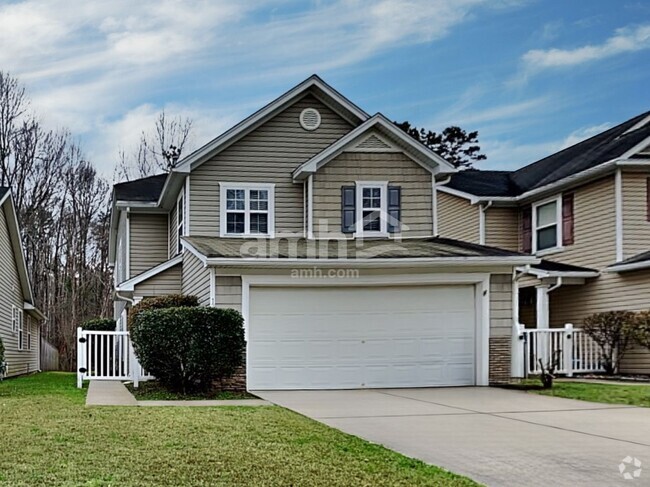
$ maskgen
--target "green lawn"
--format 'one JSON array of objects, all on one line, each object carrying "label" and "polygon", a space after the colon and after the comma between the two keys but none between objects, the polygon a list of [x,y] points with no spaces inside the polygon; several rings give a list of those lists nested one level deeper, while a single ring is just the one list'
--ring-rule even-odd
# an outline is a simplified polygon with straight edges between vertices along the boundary
[{"label": "green lawn", "polygon": [[628,385],[624,384],[602,384],[596,383],[555,381],[552,389],[542,389],[539,385],[539,381],[528,380],[523,383],[514,387],[533,393],[550,396],[581,400],[601,403],[616,404],[623,404],[644,407],[650,407],[650,385],[632,384]]},{"label": "green lawn", "polygon": [[256,396],[243,392],[213,391],[202,393],[190,394],[186,395],[178,393],[170,392],[155,381],[139,382],[139,388],[134,388],[132,384],[126,384],[129,391],[135,396],[137,400],[220,400],[243,399],[256,399]]},{"label": "green lawn", "polygon": [[398,486],[428,485],[437,486],[477,486],[474,482],[345,434],[278,407],[167,408],[109,407],[85,408],[85,390],[76,390],[73,374],[44,373],[0,383],[0,429],[1,433],[0,486],[147,486],[151,485],[184,486],[233,485],[280,486]]}]

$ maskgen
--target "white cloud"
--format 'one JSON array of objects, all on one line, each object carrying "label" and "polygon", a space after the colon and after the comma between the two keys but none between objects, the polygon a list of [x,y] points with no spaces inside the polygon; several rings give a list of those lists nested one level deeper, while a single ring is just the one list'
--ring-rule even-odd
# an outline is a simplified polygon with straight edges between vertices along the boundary
[{"label": "white cloud", "polygon": [[614,35],[601,44],[588,45],[572,49],[560,49],[556,48],[545,50],[531,50],[523,55],[522,60],[528,69],[535,70],[573,66],[606,58],[620,54],[637,51],[650,48],[650,24],[645,24],[633,28],[629,27],[618,29]]},{"label": "white cloud", "polygon": [[560,149],[563,149],[571,146],[600,133],[608,129],[612,126],[610,123],[602,123],[602,124],[591,126],[581,128],[576,130],[567,136],[562,143]]}]

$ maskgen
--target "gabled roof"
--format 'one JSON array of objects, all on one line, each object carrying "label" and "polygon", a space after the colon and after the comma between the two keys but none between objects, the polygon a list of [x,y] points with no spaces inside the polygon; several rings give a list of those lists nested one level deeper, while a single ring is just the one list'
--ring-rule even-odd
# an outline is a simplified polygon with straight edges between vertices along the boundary
[{"label": "gabled roof", "polygon": [[355,125],[368,119],[369,115],[325,82],[315,74],[285,93],[236,125],[197,150],[182,159],[174,169],[173,172],[187,173],[200,165],[205,161],[243,137],[310,92],[348,121]]},{"label": "gabled roof", "polygon": [[554,184],[571,177],[579,175],[618,158],[631,157],[630,151],[643,146],[644,142],[650,143],[650,112],[645,112],[614,127],[576,144],[519,169],[515,171],[463,171],[452,176],[446,187],[476,196],[507,197],[517,197],[529,192]]},{"label": "gabled roof", "polygon": [[398,147],[433,173],[452,173],[458,171],[454,166],[427,147],[414,139],[381,114],[377,113],[334,143],[298,167],[293,173],[294,179],[300,180],[312,174],[340,154],[347,148],[359,143],[370,131],[377,131],[398,145]]},{"label": "gabled roof", "polygon": [[[24,301],[33,306],[34,302],[33,295],[24,253],[16,209],[13,202],[10,189],[6,187],[0,187],[0,211],[4,211],[8,227],[9,235],[18,272]],[[34,309],[37,314],[41,316],[40,311]]]},{"label": "gabled roof", "polygon": [[115,201],[144,202],[157,202],[162,192],[168,174],[164,173],[131,181],[120,183],[114,185],[114,197]]}]

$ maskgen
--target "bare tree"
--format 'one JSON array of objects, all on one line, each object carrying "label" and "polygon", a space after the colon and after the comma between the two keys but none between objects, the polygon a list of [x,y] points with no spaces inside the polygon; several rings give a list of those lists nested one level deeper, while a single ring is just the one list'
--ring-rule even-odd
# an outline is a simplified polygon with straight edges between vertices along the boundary
[{"label": "bare tree", "polygon": [[80,147],[72,141],[68,131],[51,131],[44,129],[29,109],[30,103],[24,89],[16,79],[0,71],[0,185],[10,185],[17,209],[28,268],[37,306],[49,317],[42,328],[42,335],[58,348],[62,367],[70,369],[74,366],[75,340],[74,334],[77,326],[86,319],[110,314],[111,292],[111,274],[108,264],[109,192],[108,183],[98,176],[93,166],[86,160]]},{"label": "bare tree", "polygon": [[164,172],[168,172],[175,166],[188,143],[190,136],[193,122],[190,118],[180,116],[169,117],[163,109],[158,115],[154,125],[153,132],[142,132],[136,149],[130,157],[123,149],[119,152],[116,174],[118,180],[128,180],[145,177]]}]

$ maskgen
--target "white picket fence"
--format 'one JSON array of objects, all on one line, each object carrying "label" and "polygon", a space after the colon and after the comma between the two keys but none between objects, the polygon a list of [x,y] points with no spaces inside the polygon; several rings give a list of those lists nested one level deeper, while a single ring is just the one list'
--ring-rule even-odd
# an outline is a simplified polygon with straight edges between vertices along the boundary
[{"label": "white picket fence", "polygon": [[153,379],[140,365],[135,354],[133,346],[127,331],[94,331],[77,328],[77,386],[81,388],[84,380],[131,380],[136,388],[140,381]]},{"label": "white picket fence", "polygon": [[565,375],[569,377],[576,373],[603,372],[601,349],[593,339],[582,330],[573,328],[573,324],[568,324],[563,328],[539,329],[526,329],[523,325],[519,325],[520,339],[524,341],[524,355],[525,371],[527,375],[534,375],[542,373],[540,359],[545,366],[558,354],[559,364],[556,373]]}]

